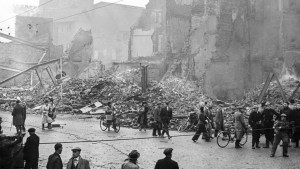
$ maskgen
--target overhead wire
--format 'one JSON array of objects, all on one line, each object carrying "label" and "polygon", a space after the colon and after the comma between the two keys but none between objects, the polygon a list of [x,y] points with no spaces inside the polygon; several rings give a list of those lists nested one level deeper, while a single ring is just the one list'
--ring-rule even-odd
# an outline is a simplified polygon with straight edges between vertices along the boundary
[{"label": "overhead wire", "polygon": [[98,9],[106,7],[112,5],[119,4],[117,3],[121,2],[125,0],[121,0],[111,3],[101,6],[85,11],[77,13],[67,16],[55,19],[54,20],[41,23],[38,25],[42,25],[45,24],[50,23],[61,20],[75,16],[90,12]]},{"label": "overhead wire", "polygon": [[36,9],[49,3],[55,0],[50,0],[38,6],[23,12],[13,16],[2,21],[0,21],[0,23],[2,23],[12,19],[19,15],[21,15]]}]

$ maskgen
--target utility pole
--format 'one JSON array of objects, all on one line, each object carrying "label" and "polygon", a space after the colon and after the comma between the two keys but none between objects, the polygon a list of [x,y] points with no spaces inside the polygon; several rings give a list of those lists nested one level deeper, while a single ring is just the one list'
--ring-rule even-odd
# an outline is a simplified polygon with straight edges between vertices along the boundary
[{"label": "utility pole", "polygon": [[141,74],[142,72],[141,80],[142,92],[145,93],[147,88],[148,78],[148,66],[150,65],[143,66],[142,67],[140,62]]}]

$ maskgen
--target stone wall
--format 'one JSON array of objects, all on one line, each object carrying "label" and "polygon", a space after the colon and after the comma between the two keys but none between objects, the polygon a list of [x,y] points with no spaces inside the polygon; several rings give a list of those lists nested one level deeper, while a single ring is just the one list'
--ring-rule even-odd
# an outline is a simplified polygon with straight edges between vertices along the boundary
[{"label": "stone wall", "polygon": [[295,0],[170,0],[167,4],[167,28],[169,44],[171,47],[171,52],[182,58],[180,69],[182,76],[191,75],[198,80],[202,90],[207,94],[213,97],[217,97],[223,99],[233,99],[242,98],[245,91],[254,87],[254,86],[264,82],[268,74],[273,70],[279,74],[286,73],[281,70],[291,73],[298,73],[294,63],[300,64],[299,58],[300,40],[299,42],[300,31],[299,17],[300,9],[300,3]]}]

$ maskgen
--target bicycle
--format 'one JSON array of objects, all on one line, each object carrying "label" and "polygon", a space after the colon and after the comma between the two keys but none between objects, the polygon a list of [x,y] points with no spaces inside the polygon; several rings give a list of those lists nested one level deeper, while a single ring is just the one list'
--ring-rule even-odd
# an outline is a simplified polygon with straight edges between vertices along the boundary
[{"label": "bicycle", "polygon": [[179,131],[177,132],[183,132],[192,131],[196,131],[197,128],[197,124],[198,122],[197,118],[191,118],[189,115],[188,118],[183,124],[179,126],[177,130]]},{"label": "bicycle", "polygon": [[[101,115],[100,118],[100,128],[102,131],[106,131],[108,128],[108,131],[110,131],[110,127],[112,124],[112,115],[111,118],[107,119],[106,115],[104,114],[105,115]],[[116,129],[113,130],[117,133],[120,131],[121,123],[119,118],[116,118],[115,124],[116,128]],[[116,117],[118,116],[120,115],[116,115]]]},{"label": "bicycle", "polygon": [[[220,131],[217,136],[217,143],[219,147],[224,148],[230,143],[228,142],[234,143],[236,140],[235,127],[227,127],[227,129],[223,131]],[[241,140],[240,145],[245,145],[248,139],[248,137],[247,130],[246,130]]]}]

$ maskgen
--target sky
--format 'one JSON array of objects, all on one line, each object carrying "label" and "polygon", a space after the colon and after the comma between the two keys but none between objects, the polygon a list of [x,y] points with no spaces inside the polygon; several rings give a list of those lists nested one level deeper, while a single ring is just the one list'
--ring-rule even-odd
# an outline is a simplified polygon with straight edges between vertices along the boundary
[{"label": "sky", "polygon": [[[0,0],[0,32],[3,33],[7,34],[14,35],[14,22],[15,22],[14,18],[10,19],[7,21],[3,22],[3,21],[16,15],[12,10],[13,10],[13,5],[16,4],[28,5],[37,6],[39,5],[39,0]],[[134,6],[145,7],[149,0],[123,0],[120,2],[117,1],[120,1],[121,0],[94,0],[94,3],[97,3],[102,1],[106,2],[110,2],[113,3],[118,2],[120,4],[122,4]],[[2,40],[0,37],[0,41]]]}]

